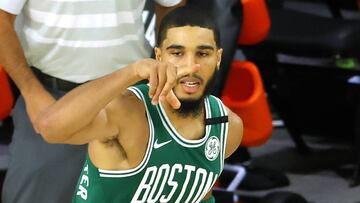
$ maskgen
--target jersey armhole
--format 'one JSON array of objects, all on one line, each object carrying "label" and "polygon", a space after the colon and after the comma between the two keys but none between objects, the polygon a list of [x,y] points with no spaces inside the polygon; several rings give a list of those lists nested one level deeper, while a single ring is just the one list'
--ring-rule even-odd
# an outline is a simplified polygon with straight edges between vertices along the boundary
[{"label": "jersey armhole", "polygon": [[143,171],[143,170],[146,166],[150,158],[152,151],[153,142],[154,142],[155,133],[153,121],[150,115],[150,113],[147,105],[146,104],[145,97],[144,93],[140,90],[140,88],[132,86],[128,88],[128,90],[135,94],[142,102],[143,100],[146,109],[146,113],[149,127],[149,139],[146,151],[141,163],[134,168],[130,169],[118,170],[110,170],[102,169],[98,168],[99,176],[105,178],[121,178],[126,177],[133,176]]},{"label": "jersey armhole", "polygon": [[127,89],[135,95],[139,100],[143,101],[142,97],[141,96],[138,91],[137,91],[135,87],[128,87]]}]

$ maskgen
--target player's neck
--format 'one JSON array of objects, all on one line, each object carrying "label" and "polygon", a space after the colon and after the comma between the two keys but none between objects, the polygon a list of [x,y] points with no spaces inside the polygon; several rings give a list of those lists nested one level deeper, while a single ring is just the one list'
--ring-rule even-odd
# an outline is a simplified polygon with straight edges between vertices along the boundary
[{"label": "player's neck", "polygon": [[184,138],[193,140],[202,138],[204,136],[205,124],[205,111],[203,103],[201,105],[199,111],[195,116],[190,114],[187,116],[180,116],[165,100],[162,104],[162,105],[171,123],[175,128]]},{"label": "player's neck", "polygon": [[[192,121],[201,120],[204,118],[205,114],[204,99],[201,99],[196,102],[186,104],[187,106],[191,106],[192,108],[187,107],[187,110],[181,110],[172,108],[171,106],[166,100],[160,103],[166,112],[167,116],[173,120],[174,121]],[[184,108],[184,103],[181,103],[182,106],[180,108]],[[196,106],[195,107],[195,108],[192,107]]]}]

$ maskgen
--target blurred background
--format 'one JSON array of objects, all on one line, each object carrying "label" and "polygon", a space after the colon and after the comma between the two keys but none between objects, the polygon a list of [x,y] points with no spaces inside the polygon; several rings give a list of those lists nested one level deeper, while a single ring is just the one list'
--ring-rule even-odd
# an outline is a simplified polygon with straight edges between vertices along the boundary
[{"label": "blurred background", "polygon": [[[220,97],[226,105],[243,119],[245,128],[243,141],[240,148],[226,162],[226,167],[215,187],[216,202],[269,203],[295,203],[299,202],[326,203],[360,203],[360,0],[188,0],[188,4],[212,11],[214,18],[218,21],[224,55],[219,79],[213,94]],[[2,182],[8,163],[8,145],[11,141],[12,127],[11,108],[18,92],[7,78],[5,73],[0,67],[0,182]],[[146,36],[152,46],[155,42],[153,2],[149,1],[143,14]]]}]

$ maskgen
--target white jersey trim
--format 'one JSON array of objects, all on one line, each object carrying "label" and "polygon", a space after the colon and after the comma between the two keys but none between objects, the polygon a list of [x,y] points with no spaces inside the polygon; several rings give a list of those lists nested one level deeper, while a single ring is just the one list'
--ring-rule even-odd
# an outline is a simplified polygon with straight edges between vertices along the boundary
[{"label": "white jersey trim", "polygon": [[[173,138],[176,142],[185,147],[194,148],[194,147],[198,147],[205,143],[211,131],[211,126],[205,127],[205,135],[203,138],[196,140],[192,140],[186,139],[180,135],[170,121],[166,113],[161,104],[160,102],[156,107],[157,107],[158,113],[163,125],[168,132]],[[207,118],[211,118],[211,111],[209,102],[208,98],[204,98],[205,110],[205,117]]]},{"label": "white jersey trim", "polygon": [[[228,131],[228,127],[229,123],[227,121],[226,123],[222,123],[221,126],[220,132],[221,136],[222,147],[221,160],[220,158],[221,164],[221,169],[219,170],[223,171],[224,165],[225,156],[226,150],[226,146]],[[224,105],[221,100],[215,97],[214,97],[216,100],[219,106],[220,112],[221,112],[221,116],[228,116],[228,113]]]}]

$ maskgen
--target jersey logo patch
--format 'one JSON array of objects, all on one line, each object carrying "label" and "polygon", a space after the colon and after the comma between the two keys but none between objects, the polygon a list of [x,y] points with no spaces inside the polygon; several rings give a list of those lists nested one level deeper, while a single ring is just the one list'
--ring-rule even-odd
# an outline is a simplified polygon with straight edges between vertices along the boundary
[{"label": "jersey logo patch", "polygon": [[205,154],[206,158],[210,161],[214,161],[218,156],[220,152],[220,143],[219,139],[215,136],[211,136],[207,141],[205,145]]},{"label": "jersey logo patch", "polygon": [[157,149],[171,142],[173,140],[169,140],[162,143],[158,143],[158,139],[157,139],[154,144],[154,149]]}]

